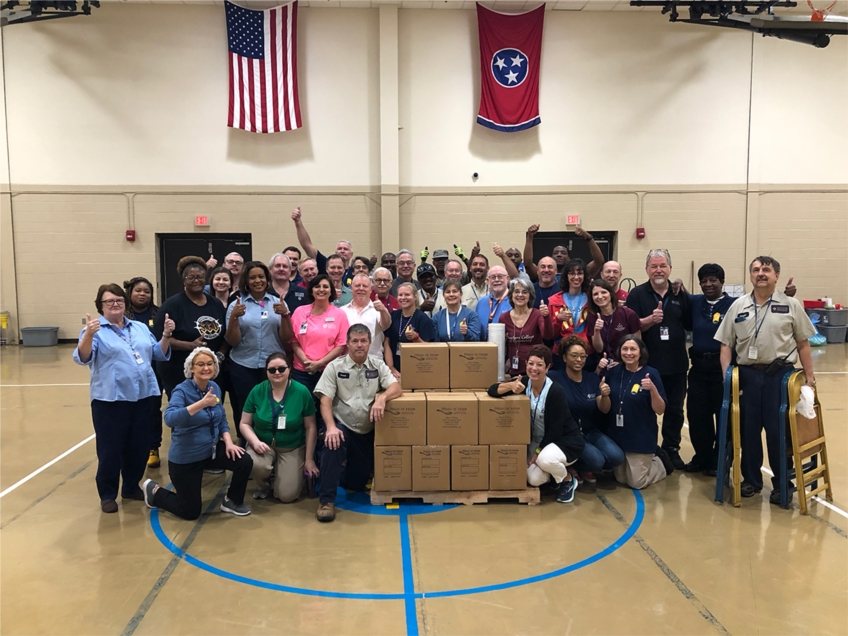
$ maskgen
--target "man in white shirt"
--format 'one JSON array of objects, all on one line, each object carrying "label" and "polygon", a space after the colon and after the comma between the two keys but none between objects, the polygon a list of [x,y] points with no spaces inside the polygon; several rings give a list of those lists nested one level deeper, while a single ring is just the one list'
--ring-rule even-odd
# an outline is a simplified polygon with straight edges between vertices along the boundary
[{"label": "man in white shirt", "polygon": [[362,274],[357,274],[353,279],[351,285],[353,300],[340,308],[347,314],[349,325],[360,324],[367,326],[371,334],[371,342],[368,354],[383,360],[383,350],[384,332],[391,324],[391,317],[388,311],[381,301],[377,300],[371,301],[370,297],[371,291],[371,282],[369,276]]}]

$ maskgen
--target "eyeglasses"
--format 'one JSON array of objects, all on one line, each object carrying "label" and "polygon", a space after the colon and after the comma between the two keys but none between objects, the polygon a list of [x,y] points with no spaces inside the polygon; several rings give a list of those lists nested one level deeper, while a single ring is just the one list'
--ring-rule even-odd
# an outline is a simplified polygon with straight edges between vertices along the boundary
[{"label": "eyeglasses", "polygon": [[276,367],[270,367],[266,368],[266,371],[271,374],[284,374],[290,368],[287,366],[280,366]]},{"label": "eyeglasses", "polygon": [[225,259],[225,264],[236,265],[234,264],[243,265],[244,261],[238,260],[229,259]]},{"label": "eyeglasses", "polygon": [[587,355],[577,354],[568,354],[568,358],[575,360],[585,360],[587,359]]},{"label": "eyeglasses", "polygon": [[489,281],[490,280],[501,280],[506,279],[509,277],[507,275],[497,274],[493,274],[488,276]]},{"label": "eyeglasses", "polygon": [[196,362],[192,365],[195,367],[202,368],[214,368],[214,362],[209,361],[211,362]]},{"label": "eyeglasses", "polygon": [[101,301],[103,305],[111,307],[116,306],[121,306],[125,304],[125,301],[122,299],[110,299],[106,300]]},{"label": "eyeglasses", "polygon": [[392,283],[392,279],[376,278],[372,280],[375,282],[373,283],[378,284],[387,285]]},{"label": "eyeglasses", "polygon": [[194,276],[186,276],[184,280],[186,282],[201,282],[205,280],[205,276],[201,275],[198,275]]}]

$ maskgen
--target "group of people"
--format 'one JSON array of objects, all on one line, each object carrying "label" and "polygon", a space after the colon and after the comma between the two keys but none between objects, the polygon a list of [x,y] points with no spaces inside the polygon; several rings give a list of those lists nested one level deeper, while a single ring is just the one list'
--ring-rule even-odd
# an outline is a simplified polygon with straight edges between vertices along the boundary
[{"label": "group of people", "polygon": [[[816,332],[788,285],[784,293],[776,290],[781,268],[773,257],[757,257],[748,268],[754,292],[736,300],[723,293],[724,269],[708,263],[697,272],[702,294],[691,294],[673,276],[670,253],[651,249],[646,260],[647,281],[628,292],[621,290],[622,266],[604,258],[589,232],[579,230],[594,259],[587,265],[560,246],[534,263],[533,239],[540,226],[528,227],[524,249],[492,247],[501,264],[491,266],[477,243],[468,258],[454,245],[455,260],[446,249],[422,250],[419,263],[409,250],[369,257],[354,256],[350,241],[339,241],[334,254],[325,257],[313,244],[298,208],[291,214],[300,247],[289,246],[265,263],[229,253],[220,268],[214,258],[184,257],[177,266],[184,288],[158,307],[153,303],[153,285],[144,278],[100,286],[94,303],[100,318],[88,318],[73,359],[91,368],[91,402],[99,462],[96,480],[103,512],[117,512],[117,493],[190,520],[200,516],[203,471],[234,473],[220,510],[239,516],[251,513],[244,500],[249,480],[255,480],[254,499],[296,500],[306,488],[317,491],[319,521],[333,521],[336,488],[365,489],[373,471],[374,426],[382,417],[386,401],[402,395],[401,343],[486,340],[490,324],[504,324],[506,381],[489,387],[490,396],[525,393],[530,401],[532,442],[528,448],[528,484],[557,486],[557,501],[571,502],[577,483],[608,473],[631,488],[645,488],[679,469],[715,475],[717,457],[716,426],[721,406],[724,372],[734,360],[743,370],[743,496],[762,491],[760,433],[766,429],[770,461],[777,466],[779,369],[800,362],[812,387],[815,381],[807,338]],[[148,479],[139,487],[145,467],[158,468],[162,435],[162,391],[169,397],[163,421],[172,431],[167,463],[174,491]],[[694,457],[685,465],[679,454],[686,402]],[[658,415],[662,415],[662,442],[658,443]],[[231,421],[222,406],[229,395]],[[686,332],[692,331],[692,346],[687,349]],[[777,503],[777,476],[771,501]]]}]

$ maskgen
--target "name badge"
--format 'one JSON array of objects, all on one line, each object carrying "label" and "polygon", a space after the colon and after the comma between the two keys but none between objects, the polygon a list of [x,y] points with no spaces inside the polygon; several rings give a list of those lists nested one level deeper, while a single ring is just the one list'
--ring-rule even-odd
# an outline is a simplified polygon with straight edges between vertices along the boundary
[{"label": "name badge", "polygon": [[350,378],[350,374],[347,372],[338,372],[337,375],[338,378],[344,379],[348,379]]},{"label": "name badge", "polygon": [[261,314],[261,318],[262,320],[266,320],[268,317],[268,311],[262,311]]},{"label": "name badge", "polygon": [[619,413],[620,414],[616,414],[616,426],[619,427],[623,427],[624,425],[624,418],[623,414]]},{"label": "name badge", "polygon": [[307,332],[308,323],[307,322],[303,322],[300,327],[299,332],[299,334],[306,334]]},{"label": "name badge", "polygon": [[154,323],[153,319],[150,319],[148,322],[148,326],[151,327],[155,326],[154,325]]},{"label": "name badge", "polygon": [[282,414],[278,416],[277,421],[277,430],[285,430],[286,428],[286,415]]},{"label": "name badge", "polygon": [[790,314],[790,309],[788,305],[772,305],[771,310],[772,313],[785,314]]},{"label": "name badge", "polygon": [[721,319],[721,315],[719,312],[715,312],[712,317],[712,322],[713,324],[717,324],[719,323]]},{"label": "name badge", "polygon": [[745,321],[748,317],[749,316],[749,312],[744,312],[739,314],[738,314],[734,322],[736,323],[740,323]]},{"label": "name badge", "polygon": [[668,327],[662,326],[660,328],[660,338],[662,341],[666,341],[670,340],[669,330]]},{"label": "name badge", "polygon": [[631,388],[631,394],[635,394],[639,393],[641,389],[641,385],[638,383],[634,383]]},{"label": "name badge", "polygon": [[378,371],[374,369],[366,369],[365,372],[365,378],[368,379],[374,379],[378,378]]},{"label": "name badge", "polygon": [[512,357],[511,364],[511,368],[516,371],[519,367],[519,359],[518,355],[516,355]]},{"label": "name badge", "polygon": [[138,352],[134,351],[133,350],[133,355],[134,359],[138,365],[140,365],[144,364],[144,360],[143,359]]},{"label": "name badge", "polygon": [[334,322],[334,317],[330,316],[332,317],[327,317],[325,318],[325,322]]},{"label": "name badge", "polygon": [[758,348],[755,346],[749,346],[747,356],[749,360],[756,360],[758,355]]}]

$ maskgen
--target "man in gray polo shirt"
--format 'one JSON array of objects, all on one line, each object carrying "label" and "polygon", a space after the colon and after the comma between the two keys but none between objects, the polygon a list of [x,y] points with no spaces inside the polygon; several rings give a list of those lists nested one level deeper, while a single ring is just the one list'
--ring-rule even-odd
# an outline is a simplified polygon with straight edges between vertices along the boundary
[{"label": "man in gray polo shirt", "polygon": [[320,396],[320,408],[325,427],[322,434],[324,448],[321,454],[320,467],[321,483],[317,519],[322,522],[334,521],[335,515],[334,504],[338,485],[353,491],[363,491],[373,471],[374,441],[374,425],[383,418],[386,401],[402,396],[401,387],[382,360],[368,355],[372,335],[366,325],[356,324],[348,328],[347,337],[348,354],[334,360],[327,365],[315,389],[315,394]]}]

